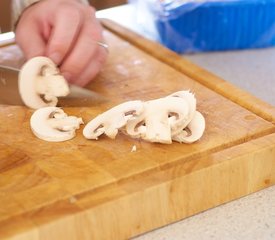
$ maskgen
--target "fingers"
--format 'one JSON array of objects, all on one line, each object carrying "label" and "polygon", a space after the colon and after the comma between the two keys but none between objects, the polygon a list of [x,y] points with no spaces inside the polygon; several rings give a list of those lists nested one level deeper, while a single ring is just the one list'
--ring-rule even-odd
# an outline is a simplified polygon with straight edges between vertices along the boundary
[{"label": "fingers", "polygon": [[95,16],[95,11],[93,8],[75,1],[60,0],[60,1],[49,0],[47,1],[41,1],[25,10],[21,17],[16,30],[16,40],[27,58],[41,55],[49,57],[58,65],[62,73],[68,81],[81,85],[86,85],[100,70],[107,57],[107,51],[103,47],[98,45],[97,42],[103,39],[101,26]]},{"label": "fingers", "polygon": [[81,13],[77,8],[73,8],[69,5],[64,4],[62,8],[58,12],[53,20],[53,27],[50,38],[48,42],[47,48],[46,55],[54,61],[58,66],[62,62],[70,50],[73,46],[75,41],[76,41],[84,20],[84,18]]},{"label": "fingers", "polygon": [[[23,26],[19,23],[16,30],[16,41],[21,49],[24,53],[25,57],[28,59],[37,56],[41,56],[45,54],[46,43],[45,42],[43,36],[40,31],[37,22],[26,20],[28,21],[24,22],[24,26]],[[27,32],[28,34],[25,33]]]},{"label": "fingers", "polygon": [[[71,82],[83,85],[85,84],[94,77],[95,73],[99,72],[102,65],[106,58],[107,54],[106,50],[101,47],[96,43],[97,39],[102,41],[102,31],[100,25],[92,14],[94,14],[92,9],[88,9],[84,24],[78,37],[74,43],[74,46],[67,56],[65,60],[60,67],[62,73],[69,82]],[[91,76],[88,76],[87,72],[90,72]],[[87,70],[88,66],[92,69]],[[90,63],[93,62],[93,64]]]},{"label": "fingers", "polygon": [[97,54],[90,59],[90,60],[84,69],[81,74],[74,79],[71,79],[71,82],[80,86],[84,86],[88,84],[100,71],[102,67],[106,60],[108,54],[106,50],[99,46],[97,48]]}]

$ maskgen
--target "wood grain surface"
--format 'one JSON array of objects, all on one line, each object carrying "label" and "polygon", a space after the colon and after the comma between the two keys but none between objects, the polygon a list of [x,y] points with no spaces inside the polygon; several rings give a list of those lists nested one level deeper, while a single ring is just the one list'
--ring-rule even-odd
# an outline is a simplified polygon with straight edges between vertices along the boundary
[{"label": "wood grain surface", "polygon": [[[14,106],[0,105],[0,239],[126,239],[192,215],[275,184],[275,143],[274,108],[232,86],[215,76],[192,64],[185,66],[174,53],[156,44],[143,39],[139,36],[138,45],[134,34],[110,22],[105,22],[105,37],[110,47],[109,59],[103,70],[88,87],[107,97],[109,101],[90,107],[65,108],[66,113],[82,117],[86,123],[100,113],[121,102],[138,99],[147,100],[164,96],[176,91],[189,89],[196,94],[198,109],[206,118],[206,130],[201,140],[191,145],[175,143],[168,145],[156,144],[129,138],[119,133],[115,141],[103,136],[97,141],[88,140],[83,137],[81,128],[73,140],[61,143],[50,143],[37,139],[30,130],[29,121],[33,111],[23,106]],[[184,73],[186,67],[194,75]],[[135,144],[138,151],[130,152]],[[222,84],[212,87],[219,80]]]}]

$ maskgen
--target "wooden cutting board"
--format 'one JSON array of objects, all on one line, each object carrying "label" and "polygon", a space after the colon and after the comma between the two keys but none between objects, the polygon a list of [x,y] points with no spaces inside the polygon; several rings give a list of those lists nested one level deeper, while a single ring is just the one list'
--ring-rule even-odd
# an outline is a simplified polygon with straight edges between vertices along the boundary
[{"label": "wooden cutting board", "polygon": [[[246,93],[155,43],[149,41],[109,21],[103,21],[105,28],[105,37],[110,47],[110,55],[107,63],[100,75],[88,87],[109,98],[109,101],[93,107],[65,108],[66,113],[82,117],[86,123],[100,113],[121,102],[138,99],[145,100],[162,97],[176,91],[189,89],[196,94],[198,109],[206,118],[206,130],[201,140],[191,145],[175,143],[168,145],[149,143],[127,137],[119,133],[115,141],[102,136],[98,141],[86,140],[82,135],[83,126],[73,140],[61,143],[50,143],[37,139],[30,130],[29,121],[33,111],[25,107],[0,105],[0,238],[23,239],[117,239],[126,239],[192,215],[275,184],[275,108]],[[137,148],[137,152],[130,152],[134,144]]]}]

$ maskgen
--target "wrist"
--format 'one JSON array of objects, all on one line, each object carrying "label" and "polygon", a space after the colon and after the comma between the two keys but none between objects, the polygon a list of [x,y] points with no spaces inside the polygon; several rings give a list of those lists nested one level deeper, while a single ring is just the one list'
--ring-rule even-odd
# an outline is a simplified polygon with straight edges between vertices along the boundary
[{"label": "wrist", "polygon": [[[24,10],[32,5],[41,1],[46,1],[44,0],[12,0],[12,23],[13,29],[15,29],[21,15]],[[87,0],[66,0],[69,1],[75,1],[80,2],[84,4],[89,5],[89,1]]]},{"label": "wrist", "polygon": [[13,29],[15,29],[17,25],[21,15],[25,9],[26,9],[32,5],[40,1],[38,0],[23,0],[25,1],[17,0],[13,0],[12,3],[12,25]]}]

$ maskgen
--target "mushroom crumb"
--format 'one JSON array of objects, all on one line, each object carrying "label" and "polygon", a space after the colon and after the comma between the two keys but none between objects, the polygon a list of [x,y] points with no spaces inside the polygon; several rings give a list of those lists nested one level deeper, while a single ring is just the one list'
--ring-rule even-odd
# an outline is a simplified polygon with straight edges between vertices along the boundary
[{"label": "mushroom crumb", "polygon": [[144,102],[140,101],[131,101],[123,103],[99,115],[88,123],[83,130],[83,135],[88,139],[97,139],[100,135],[104,134],[113,139],[114,139],[119,131],[134,138],[139,138],[151,142],[170,144],[174,141],[182,143],[193,143],[201,138],[205,129],[205,120],[202,114],[196,110],[196,99],[193,93],[189,91],[179,91],[165,97]]},{"label": "mushroom crumb", "polygon": [[6,79],[2,77],[0,79],[2,84],[5,85],[7,84]]},{"label": "mushroom crumb", "polygon": [[72,204],[76,203],[77,202],[77,198],[73,196],[69,198],[69,202]]},{"label": "mushroom crumb", "polygon": [[131,150],[131,152],[136,152],[137,150],[136,144],[135,146],[134,144]]}]

